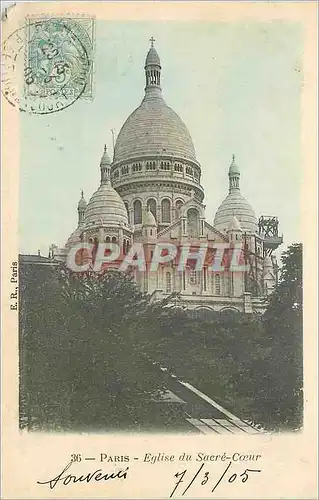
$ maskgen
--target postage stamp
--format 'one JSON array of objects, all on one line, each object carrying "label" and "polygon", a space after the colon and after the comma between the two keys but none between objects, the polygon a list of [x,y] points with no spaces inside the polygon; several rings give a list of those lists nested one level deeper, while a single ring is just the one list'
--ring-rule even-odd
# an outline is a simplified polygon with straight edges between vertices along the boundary
[{"label": "postage stamp", "polygon": [[25,77],[24,82],[24,92],[26,96],[45,97],[53,96],[71,98],[76,96],[84,98],[92,97],[92,86],[93,44],[94,24],[93,19],[69,18],[40,18],[36,20],[29,19],[27,24],[26,63],[24,70]]},{"label": "postage stamp", "polygon": [[36,114],[46,114],[60,111],[68,107],[80,98],[93,98],[94,38],[94,17],[40,17],[26,19],[23,26],[9,35],[3,44],[2,58],[3,76],[3,87],[2,91],[9,103],[18,109]]}]

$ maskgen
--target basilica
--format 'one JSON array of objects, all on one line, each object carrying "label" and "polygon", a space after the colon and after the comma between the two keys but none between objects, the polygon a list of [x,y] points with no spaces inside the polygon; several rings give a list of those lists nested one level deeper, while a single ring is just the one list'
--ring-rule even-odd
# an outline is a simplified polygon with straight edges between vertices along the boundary
[{"label": "basilica", "polygon": [[211,249],[219,243],[229,244],[242,242],[245,270],[233,272],[227,265],[220,272],[211,272],[207,262],[199,272],[191,262],[181,271],[174,260],[162,266],[155,272],[135,270],[135,279],[141,289],[157,300],[177,292],[182,305],[187,308],[219,311],[228,310],[250,313],[263,313],[265,300],[276,284],[277,274],[276,258],[273,252],[282,242],[282,237],[278,235],[278,219],[273,216],[262,216],[257,220],[254,210],[241,193],[241,174],[234,155],[225,174],[225,191],[228,179],[228,194],[221,203],[212,221],[205,219],[204,188],[201,184],[201,166],[197,159],[191,136],[181,118],[164,102],[161,86],[161,61],[152,41],[145,62],[145,94],[141,103],[128,117],[117,136],[112,161],[105,146],[100,163],[100,186],[86,203],[83,193],[78,204],[78,225],[64,246],[55,252],[54,259],[64,260],[71,247],[80,242],[117,242],[126,255],[133,243],[140,242],[151,252],[158,242],[171,242],[176,246],[189,245],[194,249],[204,243]]}]

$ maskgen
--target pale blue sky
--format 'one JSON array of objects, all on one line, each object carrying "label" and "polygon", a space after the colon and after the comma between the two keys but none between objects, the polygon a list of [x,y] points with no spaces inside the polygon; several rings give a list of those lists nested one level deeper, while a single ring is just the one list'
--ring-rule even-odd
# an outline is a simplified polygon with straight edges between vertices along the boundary
[{"label": "pale blue sky", "polygon": [[300,99],[302,80],[302,35],[301,26],[278,21],[265,23],[237,23],[167,22],[97,22],[96,29],[95,69],[95,98],[91,101],[78,100],[74,105],[59,113],[41,116],[21,114],[20,241],[20,252],[35,253],[39,248],[45,256],[51,243],[62,246],[77,224],[77,205],[82,187],[87,201],[99,185],[99,164],[105,142],[112,151],[111,127],[118,133],[127,116],[141,103],[144,86],[144,60],[149,47],[149,37],[154,36],[162,64],[162,87],[165,100],[181,117],[190,131],[202,170],[202,184],[205,190],[206,218],[212,223],[215,212],[228,190],[227,172],[233,152],[241,171],[241,190],[253,207],[257,215],[278,215],[286,246],[301,239],[300,196],[302,179],[300,125],[301,118]]}]

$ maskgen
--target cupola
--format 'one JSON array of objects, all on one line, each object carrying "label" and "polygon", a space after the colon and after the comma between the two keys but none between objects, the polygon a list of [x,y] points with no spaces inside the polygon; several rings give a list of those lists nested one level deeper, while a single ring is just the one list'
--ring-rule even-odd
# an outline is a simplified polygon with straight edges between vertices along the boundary
[{"label": "cupola", "polygon": [[128,217],[126,208],[122,199],[115,189],[112,187],[110,179],[110,167],[111,163],[105,145],[103,154],[100,162],[101,176],[101,184],[97,191],[93,194],[86,207],[84,219],[85,230],[101,225],[117,226],[128,226]]},{"label": "cupola", "polygon": [[217,210],[214,220],[214,227],[220,231],[226,233],[233,218],[235,215],[243,232],[254,233],[257,231],[258,223],[254,211],[251,206],[241,193],[240,188],[240,170],[235,161],[235,156],[233,155],[228,174],[229,180],[229,193]]},{"label": "cupola", "polygon": [[144,218],[143,227],[143,234],[146,238],[148,240],[156,240],[157,238],[157,223],[155,218],[149,207],[147,212]]}]

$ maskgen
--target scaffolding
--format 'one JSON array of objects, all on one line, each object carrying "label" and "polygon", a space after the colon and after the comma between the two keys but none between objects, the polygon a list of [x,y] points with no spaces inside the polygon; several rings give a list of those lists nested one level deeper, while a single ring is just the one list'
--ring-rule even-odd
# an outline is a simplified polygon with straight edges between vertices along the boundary
[{"label": "scaffolding", "polygon": [[258,223],[258,229],[259,235],[263,240],[264,256],[270,256],[275,249],[283,242],[283,235],[280,236],[278,231],[279,225],[278,217],[272,216],[260,216]]},{"label": "scaffolding", "polygon": [[[263,296],[263,281],[262,276],[265,257],[270,256],[273,252],[283,241],[283,236],[278,233],[279,224],[278,217],[272,216],[260,216],[258,224],[258,234],[263,246],[263,253],[259,254],[257,247],[257,237],[244,233],[244,255],[246,271],[245,272],[245,291],[250,292],[256,297]],[[274,270],[277,283],[278,280],[278,267],[274,262]],[[253,249],[250,241],[248,245],[248,239],[254,237]]]}]

